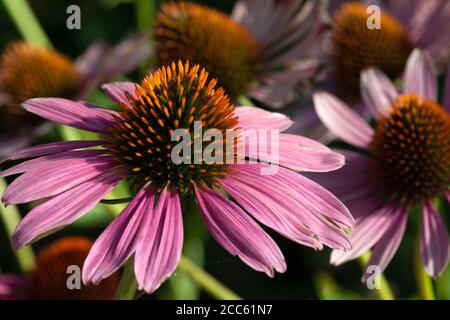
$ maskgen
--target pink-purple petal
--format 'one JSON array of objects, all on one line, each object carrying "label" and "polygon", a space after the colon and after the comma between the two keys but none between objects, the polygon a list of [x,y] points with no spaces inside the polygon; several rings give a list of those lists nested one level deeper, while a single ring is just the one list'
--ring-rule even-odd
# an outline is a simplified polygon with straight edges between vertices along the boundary
[{"label": "pink-purple petal", "polygon": [[265,272],[269,277],[274,277],[274,270],[280,273],[286,271],[286,264],[283,256],[277,245],[269,235],[252,219],[240,208],[222,195],[212,190],[195,188],[195,195],[206,224],[211,234],[222,247],[227,250],[230,254],[238,256],[249,266],[258,271]]},{"label": "pink-purple petal", "polygon": [[[403,238],[404,233],[406,228],[408,217],[408,210],[406,207],[401,209],[396,215],[395,219],[390,225],[388,229],[376,245],[368,262],[366,266],[377,266],[380,272],[384,271],[394,256]],[[366,280],[371,274],[369,269],[366,269],[362,277],[362,282],[366,282]]]},{"label": "pink-purple petal", "polygon": [[112,169],[117,164],[111,157],[101,156],[95,156],[83,158],[73,158],[57,160],[47,166],[45,171],[39,168],[27,171],[12,182],[5,191],[2,197],[2,201],[6,204],[17,204],[24,203],[56,195]]},{"label": "pink-purple petal", "polygon": [[314,99],[315,109],[320,119],[331,132],[346,142],[357,147],[363,148],[367,148],[371,142],[374,132],[372,128],[365,122],[366,121],[348,107],[345,103],[336,97],[325,92],[314,93]]},{"label": "pink-purple petal", "polygon": [[448,63],[448,65],[446,73],[446,79],[444,87],[443,102],[443,106],[450,114],[450,63]]},{"label": "pink-purple petal", "polygon": [[362,98],[365,104],[369,109],[374,117],[378,119],[382,116],[388,114],[389,110],[391,107],[392,102],[398,95],[397,91],[388,77],[378,69],[374,67],[363,71],[361,75],[361,92]]},{"label": "pink-purple petal", "polygon": [[28,280],[25,276],[21,275],[5,274],[0,274],[0,300],[24,300],[30,298],[29,291],[29,285]]},{"label": "pink-purple petal", "polygon": [[130,82],[115,82],[113,83],[109,83],[102,85],[102,88],[111,99],[116,102],[120,104],[124,104],[129,105],[129,102],[125,94],[128,93],[135,98],[136,96],[135,88],[137,84]]},{"label": "pink-purple petal", "polygon": [[53,232],[73,222],[91,209],[123,179],[123,174],[118,168],[104,173],[97,177],[81,184],[57,196],[50,199],[36,207],[25,216],[16,228],[12,236],[12,244],[15,249],[19,248]]},{"label": "pink-purple petal", "polygon": [[98,146],[106,144],[106,141],[101,140],[97,140],[91,141],[88,140],[84,141],[62,141],[45,144],[34,146],[19,150],[0,159],[0,164],[7,161],[19,160],[29,158],[43,156],[76,149]]},{"label": "pink-purple petal", "polygon": [[156,207],[152,213],[146,220],[142,237],[136,249],[135,262],[135,273],[139,289],[151,293],[158,289],[163,282],[175,271],[181,256],[183,241],[183,230],[182,213],[180,199],[176,190],[170,190],[166,187],[160,194]]},{"label": "pink-purple petal", "polygon": [[428,52],[415,49],[408,59],[403,80],[404,81],[403,85],[405,93],[417,94],[421,98],[426,98],[437,102],[437,79],[435,67],[431,57]]},{"label": "pink-purple petal", "polygon": [[448,234],[444,223],[438,212],[431,202],[426,202],[423,207],[421,232],[420,245],[420,251],[422,263],[425,269],[429,275],[435,278],[439,276],[443,272],[449,261],[449,248],[450,250]]},{"label": "pink-purple petal", "polygon": [[25,101],[22,105],[26,110],[39,116],[51,121],[83,130],[106,134],[108,133],[107,129],[116,123],[110,111],[90,108],[80,103],[61,98],[36,98]]},{"label": "pink-purple petal", "polygon": [[153,211],[154,197],[154,191],[148,187],[144,186],[127,206],[100,235],[95,242],[84,264],[82,277],[85,284],[92,283],[96,284],[110,275],[121,267],[130,256],[134,253],[139,242],[141,240],[144,229],[145,219],[150,219]]},{"label": "pink-purple petal", "polygon": [[359,222],[350,235],[350,241],[352,245],[352,249],[347,251],[339,250],[334,250],[331,255],[330,259],[330,263],[337,266],[349,261],[357,258],[372,247],[385,235],[387,231],[396,221],[401,212],[394,203],[391,203],[369,214]]},{"label": "pink-purple petal", "polygon": [[249,107],[243,106],[235,108],[235,115],[238,117],[239,121],[238,127],[244,130],[249,129],[276,129],[280,131],[284,131],[292,125],[292,120],[288,117],[280,113],[271,112],[255,107]]}]

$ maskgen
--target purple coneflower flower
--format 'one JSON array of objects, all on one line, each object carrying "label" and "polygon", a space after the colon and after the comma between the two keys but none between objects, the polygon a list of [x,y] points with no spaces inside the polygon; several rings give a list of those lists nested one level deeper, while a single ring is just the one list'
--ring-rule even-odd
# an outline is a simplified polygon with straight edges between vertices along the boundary
[{"label": "purple coneflower flower", "polygon": [[362,98],[376,120],[375,130],[370,126],[355,112],[339,99],[325,92],[316,93],[314,97],[315,107],[318,115],[328,129],[341,139],[364,152],[344,151],[347,164],[343,169],[330,174],[326,178],[316,177],[320,182],[331,190],[344,201],[354,215],[357,225],[350,238],[353,248],[346,252],[337,249],[332,253],[331,264],[338,265],[356,258],[366,251],[373,247],[372,257],[367,265],[378,265],[383,271],[394,255],[401,242],[407,224],[408,210],[413,207],[420,207],[422,212],[420,250],[423,266],[431,276],[436,277],[442,272],[448,263],[449,255],[449,242],[446,228],[434,204],[435,199],[450,199],[450,79],[447,80],[443,109],[437,102],[437,86],[434,66],[428,54],[415,49],[408,60],[403,82],[405,91],[400,95],[385,74],[374,68],[363,71],[361,78]]},{"label": "purple coneflower flower", "polygon": [[[143,59],[151,54],[151,48],[147,42],[147,36],[137,35],[128,38],[112,49],[101,42],[97,42],[87,49],[85,53],[74,61],[54,50],[22,42],[15,42],[9,45],[0,56],[0,125],[1,129],[0,148],[0,156],[15,151],[28,145],[37,137],[48,131],[49,125],[40,119],[26,112],[20,107],[21,103],[28,99],[40,97],[61,97],[73,99],[83,99],[97,86],[110,80],[114,77],[134,69]],[[117,61],[122,61],[118,65]]]},{"label": "purple coneflower flower", "polygon": [[[317,142],[298,136],[287,134],[279,134],[279,166],[275,175],[261,175],[261,170],[276,159],[259,145],[256,154],[250,151],[256,140],[245,139],[246,156],[258,158],[259,163],[186,163],[176,164],[172,161],[171,151],[179,143],[172,140],[174,129],[183,128],[195,134],[194,124],[200,120],[204,129],[231,130],[284,130],[292,124],[286,116],[251,107],[232,107],[222,88],[215,88],[216,80],[208,80],[208,73],[198,65],[192,66],[178,62],[162,68],[144,79],[141,84],[119,83],[103,86],[111,98],[120,104],[121,112],[115,112],[64,99],[48,98],[29,100],[23,104],[25,109],[51,121],[102,134],[104,141],[63,141],[29,148],[15,153],[3,160],[15,160],[33,157],[40,157],[19,164],[3,172],[0,176],[22,173],[6,190],[2,198],[4,204],[17,204],[42,199],[46,200],[26,215],[13,234],[12,243],[14,248],[19,248],[72,222],[90,210],[122,180],[129,177],[137,188],[137,194],[124,210],[108,227],[96,241],[84,265],[83,278],[85,283],[97,283],[115,271],[134,253],[135,257],[135,272],[140,289],[153,293],[176,268],[182,251],[183,231],[181,199],[186,203],[197,203],[207,227],[214,238],[230,253],[239,257],[252,268],[273,277],[274,271],[285,272],[286,266],[283,255],[277,245],[255,220],[273,229],[291,240],[319,250],[324,244],[335,249],[350,249],[345,231],[353,226],[353,219],[344,205],[327,190],[292,170],[322,172],[338,169],[344,164],[344,158]],[[202,146],[188,153],[187,157],[194,159],[197,152],[205,152],[206,147]],[[101,145],[104,149],[77,150]],[[225,196],[225,192],[236,201],[231,201]]]},{"label": "purple coneflower flower", "polygon": [[[404,69],[408,57],[415,47],[424,50],[431,54],[435,62],[439,62],[439,66],[445,68],[450,54],[450,38],[447,33],[441,30],[450,30],[450,2],[446,0],[366,1],[353,1],[331,0],[331,14],[330,27],[325,33],[319,60],[322,66],[322,71],[316,78],[316,83],[318,87],[335,95],[346,102],[359,113],[368,116],[359,96],[360,86],[360,72],[370,67],[376,67],[392,79],[398,78]],[[324,129],[312,108],[295,109],[290,113],[296,124],[296,132],[324,141],[329,139],[324,133]],[[374,15],[374,11],[367,10],[369,5],[378,5],[381,10],[380,29],[369,28],[367,24],[375,21],[368,18]]]},{"label": "purple coneflower flower", "polygon": [[71,236],[59,239],[43,249],[37,257],[35,266],[31,271],[24,275],[4,274],[0,274],[0,300],[22,300],[26,299],[41,300],[105,300],[113,298],[119,283],[119,273],[114,273],[97,286],[93,285],[84,286],[80,284],[80,288],[68,288],[68,280],[71,285],[78,286],[77,280],[70,281],[69,276],[74,276],[80,271],[71,268],[81,268],[93,244],[92,240],[82,237]]},{"label": "purple coneflower flower", "polygon": [[316,73],[317,65],[312,54],[319,24],[318,13],[318,3],[314,1],[291,0],[278,3],[273,0],[242,0],[237,2],[230,16],[211,8],[190,2],[170,2],[162,5],[155,22],[156,51],[157,63],[162,66],[182,58],[204,66],[225,90],[234,101],[239,95],[247,95],[268,107],[281,108],[296,98],[296,90],[302,82],[307,81]]}]

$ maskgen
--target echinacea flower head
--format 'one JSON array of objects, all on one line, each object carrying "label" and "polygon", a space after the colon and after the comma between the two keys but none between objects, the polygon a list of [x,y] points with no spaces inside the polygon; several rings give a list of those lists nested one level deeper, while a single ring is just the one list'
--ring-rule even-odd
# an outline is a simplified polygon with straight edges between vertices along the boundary
[{"label": "echinacea flower head", "polygon": [[[41,199],[47,199],[25,216],[12,235],[13,248],[19,248],[72,222],[90,210],[123,179],[132,179],[137,195],[97,239],[87,258],[83,268],[83,281],[97,283],[114,272],[134,253],[135,272],[139,288],[149,292],[154,292],[175,269],[181,256],[183,241],[183,206],[198,205],[209,232],[228,252],[241,258],[247,265],[270,276],[286,270],[286,263],[278,246],[256,221],[301,244],[320,250],[325,245],[335,249],[350,249],[345,231],[352,228],[354,221],[345,206],[324,188],[300,175],[296,171],[325,172],[339,168],[344,164],[344,158],[321,144],[303,137],[281,133],[293,123],[286,116],[253,107],[233,107],[222,88],[216,86],[216,80],[210,80],[206,71],[198,66],[179,62],[161,68],[145,78],[140,84],[124,83],[109,84],[104,87],[109,96],[120,105],[121,111],[117,112],[63,99],[50,98],[32,99],[23,104],[25,109],[52,121],[101,134],[105,139],[97,141],[65,141],[27,148],[6,157],[2,161],[34,158],[7,169],[0,176],[23,174],[8,186],[2,198],[5,204],[16,204]],[[238,131],[238,135],[221,141],[217,135],[208,138],[207,133],[213,129],[218,133]],[[278,139],[260,142],[259,136],[266,132],[279,134]],[[225,156],[233,161],[208,160],[208,152],[215,156]],[[263,145],[278,146],[279,152],[268,152]],[[174,161],[180,150],[186,161]],[[180,139],[175,135],[180,130],[189,135]],[[189,141],[182,149],[178,148],[183,140]],[[103,146],[103,148],[85,149],[93,146]],[[227,150],[224,145],[230,143],[232,147]],[[212,151],[208,140],[216,147]],[[196,124],[202,127],[196,132]],[[271,168],[270,174],[263,170]]]},{"label": "echinacea flower head", "polygon": [[161,65],[166,65],[179,59],[187,59],[193,63],[197,63],[205,67],[214,78],[218,79],[218,83],[234,101],[240,95],[248,95],[270,107],[281,108],[294,97],[296,87],[300,82],[308,79],[315,73],[316,65],[309,52],[318,24],[313,18],[317,15],[317,6],[310,2],[303,4],[297,0],[282,4],[278,4],[271,0],[258,1],[246,0],[237,3],[231,16],[211,8],[191,2],[169,2],[162,5],[155,22],[156,52],[157,61]]},{"label": "echinacea flower head", "polygon": [[336,265],[356,258],[373,246],[373,253],[368,265],[378,265],[383,271],[394,255],[401,242],[406,226],[409,208],[422,208],[422,218],[420,248],[422,262],[426,271],[435,278],[445,269],[449,259],[449,242],[446,228],[435,206],[435,201],[441,199],[445,201],[450,199],[450,79],[447,80],[443,105],[438,103],[436,72],[430,55],[415,48],[408,60],[403,80],[404,89],[402,93],[398,92],[387,76],[377,69],[373,68],[364,71],[361,76],[361,91],[364,102],[376,120],[375,129],[370,126],[341,100],[325,92],[317,93],[314,98],[316,110],[319,117],[332,133],[346,142],[366,152],[343,151],[346,156],[347,164],[345,168],[330,174],[328,178],[317,177],[317,180],[335,192],[348,205],[358,224],[350,237],[353,249],[346,252],[339,250],[334,251],[331,257],[331,262]]},{"label": "echinacea flower head", "polygon": [[[70,99],[83,99],[96,87],[101,83],[123,73],[134,69],[142,59],[151,54],[151,48],[146,42],[146,37],[138,35],[127,39],[112,49],[108,48],[105,44],[98,42],[89,47],[83,55],[74,61],[54,49],[42,47],[22,42],[13,42],[6,48],[0,56],[0,124],[2,137],[0,141],[0,156],[27,146],[36,137],[46,132],[49,126],[42,119],[31,114],[22,109],[20,104],[28,99],[40,97],[62,97]],[[111,62],[117,59],[122,60],[127,59],[120,65]]]},{"label": "echinacea flower head", "polygon": [[[119,283],[119,277],[118,273],[114,273],[109,277],[105,279],[97,285],[90,285],[84,286],[80,280],[82,266],[93,244],[92,240],[82,237],[71,236],[59,239],[41,250],[36,260],[36,265],[31,271],[24,275],[0,274],[0,299],[22,299],[45,300],[105,300],[113,298]],[[68,284],[74,287],[69,288]]]},{"label": "echinacea flower head", "polygon": [[370,6],[370,2],[358,2],[337,0],[333,7],[331,27],[327,41],[329,42],[328,62],[332,70],[330,77],[339,91],[345,90],[348,94],[355,89],[359,90],[360,72],[370,67],[376,67],[392,79],[398,78],[404,69],[408,57],[414,48],[418,48],[429,51],[435,61],[439,61],[446,65],[450,51],[450,40],[440,30],[447,30],[450,26],[450,2],[438,0],[424,1],[420,0],[406,1],[379,1],[375,3],[380,9],[380,27],[369,27],[369,24],[374,22],[376,12]]}]

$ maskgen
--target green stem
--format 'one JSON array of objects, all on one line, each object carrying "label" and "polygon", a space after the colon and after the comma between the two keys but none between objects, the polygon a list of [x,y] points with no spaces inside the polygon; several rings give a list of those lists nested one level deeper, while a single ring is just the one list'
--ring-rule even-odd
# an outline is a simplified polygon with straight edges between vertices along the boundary
[{"label": "green stem", "polygon": [[[20,222],[21,218],[20,214],[16,206],[12,205],[5,208],[2,203],[0,205],[0,219],[2,220],[6,230],[8,238],[11,237],[18,223]],[[27,272],[31,270],[34,266],[35,257],[32,248],[29,246],[27,246],[15,251],[15,255],[20,268],[23,272]],[[2,194],[6,187],[6,183],[4,179],[0,179],[0,194]]]},{"label": "green stem", "polygon": [[134,257],[131,257],[125,264],[124,270],[117,290],[115,296],[115,300],[131,300],[135,299],[138,286],[135,276],[134,269]]},{"label": "green stem", "polygon": [[200,286],[212,296],[218,299],[225,300],[240,300],[241,298],[236,294],[232,291],[226,287],[216,279],[193,263],[189,258],[183,256],[180,260],[178,267],[178,271],[183,272],[187,274],[193,278]]},{"label": "green stem", "polygon": [[135,6],[137,23],[138,29],[142,31],[146,31],[152,33],[153,25],[153,19],[156,11],[157,5],[158,0],[135,0]]},{"label": "green stem", "polygon": [[420,232],[419,230],[415,248],[414,263],[415,273],[418,291],[420,299],[425,300],[435,300],[435,296],[433,286],[432,280],[429,276],[425,271],[421,262],[420,251]]},{"label": "green stem", "polygon": [[47,47],[51,47],[51,43],[45,32],[43,30],[41,26],[33,12],[27,0],[2,0],[4,5],[15,24],[25,41],[34,44]]},{"label": "green stem", "polygon": [[[380,288],[375,290],[375,291],[377,295],[380,300],[394,300],[395,298],[393,294],[389,284],[387,280],[382,273],[379,275],[380,287]],[[359,257],[359,262],[362,268],[364,269],[369,261],[370,257],[370,252],[368,251]]]},{"label": "green stem", "polygon": [[128,198],[112,199],[104,199],[100,201],[102,204],[111,205],[127,203],[131,202],[134,199],[130,197],[126,197]]}]

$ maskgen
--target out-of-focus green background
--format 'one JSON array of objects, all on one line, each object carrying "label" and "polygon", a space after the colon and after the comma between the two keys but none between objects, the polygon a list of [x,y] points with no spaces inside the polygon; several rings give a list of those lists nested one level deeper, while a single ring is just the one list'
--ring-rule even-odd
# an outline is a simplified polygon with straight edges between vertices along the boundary
[{"label": "out-of-focus green background", "polygon": [[[360,282],[361,270],[358,262],[348,263],[338,268],[331,267],[328,262],[330,251],[317,252],[289,241],[273,232],[269,231],[280,246],[287,260],[288,268],[286,274],[278,274],[272,279],[249,268],[237,258],[231,256],[211,239],[207,234],[199,216],[186,215],[186,237],[194,238],[185,245],[189,255],[201,262],[206,270],[244,298],[330,299],[369,298],[376,296]],[[101,0],[97,1],[81,0],[77,1],[49,0],[30,0],[31,4],[55,48],[73,58],[83,52],[89,44],[100,38],[114,44],[136,29],[135,6],[133,0]],[[406,235],[397,254],[390,265],[386,273],[396,297],[413,298],[416,291],[413,267],[413,253],[417,227],[418,215],[414,214],[410,219]],[[87,235],[94,239],[104,227],[108,217],[100,206],[81,221],[33,245],[36,250],[55,239],[65,235]],[[210,298],[206,293],[199,291],[186,279],[177,273],[152,297],[161,298],[193,297]],[[2,225],[0,225],[0,267],[2,272],[11,273],[18,272],[18,267]],[[0,2],[0,51],[11,41],[21,38],[4,7]],[[82,16],[82,30],[67,30],[66,25],[66,7],[72,4],[80,5]],[[438,284],[438,296],[445,299],[450,298],[450,273],[448,269]],[[229,12],[234,4],[233,0],[204,0],[197,2],[205,3]],[[51,134],[41,140],[46,141],[58,138]],[[26,205],[18,207],[25,214],[29,209]],[[137,81],[140,73],[136,72],[130,76]]]}]

